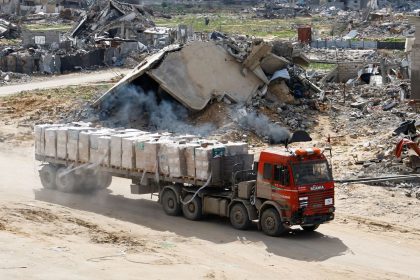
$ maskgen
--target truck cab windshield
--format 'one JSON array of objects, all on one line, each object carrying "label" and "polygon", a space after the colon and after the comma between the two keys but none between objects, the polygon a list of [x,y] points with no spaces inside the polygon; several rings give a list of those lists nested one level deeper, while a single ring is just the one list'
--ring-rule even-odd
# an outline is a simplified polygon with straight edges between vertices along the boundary
[{"label": "truck cab windshield", "polygon": [[330,169],[326,161],[315,161],[313,162],[306,162],[294,164],[292,166],[294,176],[295,184],[298,185],[304,185],[322,183],[332,181],[332,177]]}]

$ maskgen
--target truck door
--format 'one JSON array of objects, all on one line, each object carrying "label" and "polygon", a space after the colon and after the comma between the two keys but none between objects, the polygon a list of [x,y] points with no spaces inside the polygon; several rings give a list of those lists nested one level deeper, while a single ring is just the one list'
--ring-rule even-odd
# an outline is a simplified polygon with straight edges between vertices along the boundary
[{"label": "truck door", "polygon": [[284,166],[279,164],[269,163],[264,163],[263,167],[262,174],[259,174],[258,178],[257,187],[257,197],[269,199],[273,199],[273,194],[280,190],[282,190],[289,185],[289,173],[288,168]]}]

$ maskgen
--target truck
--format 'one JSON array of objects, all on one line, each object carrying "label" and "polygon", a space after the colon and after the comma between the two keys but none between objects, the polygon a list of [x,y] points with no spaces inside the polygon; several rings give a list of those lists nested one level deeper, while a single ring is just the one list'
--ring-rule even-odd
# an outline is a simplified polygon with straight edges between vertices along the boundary
[{"label": "truck", "polygon": [[320,148],[294,149],[287,147],[277,147],[264,150],[258,154],[258,160],[254,160],[254,154],[214,155],[209,162],[210,175],[206,179],[183,176],[176,176],[136,169],[119,168],[112,166],[82,162],[36,153],[35,158],[42,163],[39,173],[43,187],[67,192],[74,191],[86,191],[107,188],[111,183],[113,176],[131,179],[131,194],[156,194],[164,212],[171,216],[183,215],[186,219],[194,221],[202,219],[209,214],[228,218],[233,227],[240,230],[246,230],[255,222],[264,233],[270,236],[279,236],[288,232],[291,226],[299,226],[306,231],[315,231],[321,224],[334,220],[334,183],[330,163]]}]

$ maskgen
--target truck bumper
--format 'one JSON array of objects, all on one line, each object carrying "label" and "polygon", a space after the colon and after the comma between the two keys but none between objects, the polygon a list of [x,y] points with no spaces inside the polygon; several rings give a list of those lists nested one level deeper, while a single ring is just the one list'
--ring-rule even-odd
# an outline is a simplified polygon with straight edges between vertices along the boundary
[{"label": "truck bumper", "polygon": [[303,217],[302,224],[302,225],[309,224],[321,224],[330,221],[334,219],[334,213],[330,213],[328,214],[321,215],[307,216]]},{"label": "truck bumper", "polygon": [[291,221],[291,225],[307,225],[320,224],[325,223],[334,219],[334,213],[327,213],[323,214],[320,214],[308,216],[298,215],[294,217]]}]

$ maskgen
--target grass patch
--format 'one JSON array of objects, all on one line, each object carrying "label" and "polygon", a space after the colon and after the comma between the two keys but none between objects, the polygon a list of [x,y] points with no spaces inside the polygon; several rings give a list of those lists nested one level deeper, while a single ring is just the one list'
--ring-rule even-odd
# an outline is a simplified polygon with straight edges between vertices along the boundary
[{"label": "grass patch", "polygon": [[22,26],[25,28],[31,31],[57,31],[66,32],[72,29],[73,25],[69,24],[27,24]]},{"label": "grass patch", "polygon": [[16,46],[20,45],[21,41],[20,39],[8,39],[2,38],[4,39],[0,39],[0,46]]},{"label": "grass patch", "polygon": [[[282,39],[290,39],[297,36],[297,27],[300,25],[311,25],[315,28],[320,29],[327,29],[332,28],[327,24],[321,22],[319,18],[300,17],[293,19],[267,19],[255,18],[250,15],[245,15],[222,13],[216,14],[188,14],[175,16],[170,19],[161,18],[157,18],[154,20],[157,26],[175,27],[182,23],[193,27],[194,31],[201,32],[206,32],[219,31],[230,34],[243,34],[260,37],[268,37]],[[210,23],[206,26],[204,22],[205,17],[210,18]]]},{"label": "grass patch", "polygon": [[314,70],[319,70],[330,71],[336,67],[336,64],[322,63],[310,63],[308,67],[307,66],[308,71],[309,69]]}]

